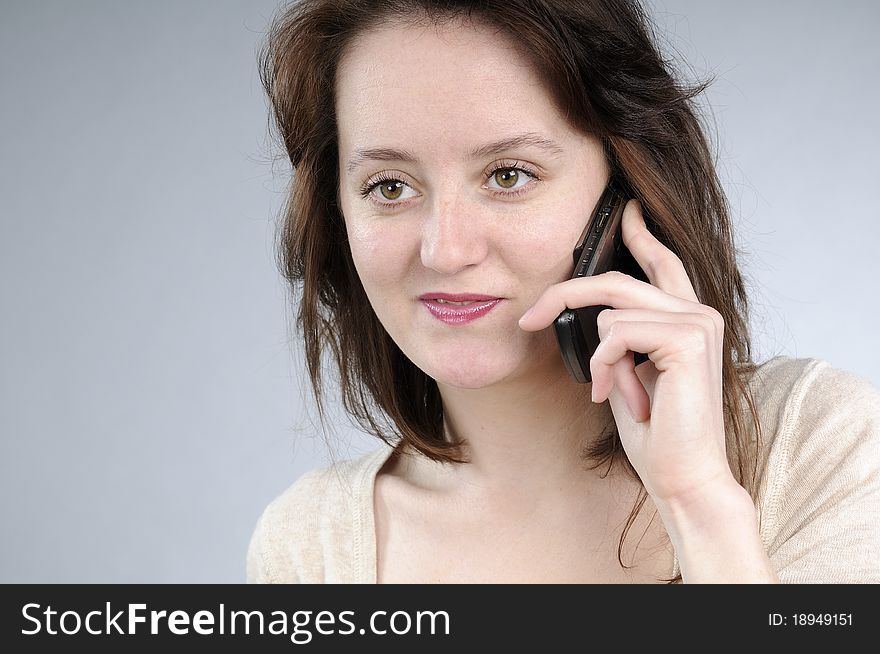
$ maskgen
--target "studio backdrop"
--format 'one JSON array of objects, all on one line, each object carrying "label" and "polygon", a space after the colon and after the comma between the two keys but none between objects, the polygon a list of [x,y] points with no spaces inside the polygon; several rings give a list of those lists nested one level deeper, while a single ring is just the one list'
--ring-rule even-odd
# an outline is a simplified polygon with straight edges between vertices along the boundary
[{"label": "studio backdrop", "polygon": [[[257,52],[277,5],[275,0],[118,2],[109,0],[19,0],[0,3],[0,482],[0,582],[243,582],[246,546],[258,516],[267,503],[307,469],[372,449],[377,443],[354,430],[336,406],[330,417],[336,428],[327,449],[311,401],[281,278],[275,267],[274,234],[290,170],[268,136],[268,114],[257,71]],[[649,4],[662,45],[686,80],[716,77],[700,102],[731,207],[742,266],[750,285],[756,360],[781,355],[823,358],[880,386],[880,354],[877,349],[880,207],[875,196],[880,167],[880,128],[877,121],[880,5],[870,0],[841,2],[652,0]]]}]

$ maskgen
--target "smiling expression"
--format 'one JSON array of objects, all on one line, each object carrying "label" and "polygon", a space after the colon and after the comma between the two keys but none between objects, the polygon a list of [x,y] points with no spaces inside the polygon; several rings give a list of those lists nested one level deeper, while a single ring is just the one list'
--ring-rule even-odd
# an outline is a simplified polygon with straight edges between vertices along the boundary
[{"label": "smiling expression", "polygon": [[552,329],[527,334],[516,322],[548,286],[569,278],[572,250],[608,178],[609,169],[599,140],[568,125],[539,77],[505,37],[485,27],[452,24],[442,27],[389,24],[356,38],[340,63],[335,83],[340,175],[339,197],[356,269],[373,309],[390,336],[415,365],[442,384],[474,389],[529,374],[539,367],[565,373]]}]

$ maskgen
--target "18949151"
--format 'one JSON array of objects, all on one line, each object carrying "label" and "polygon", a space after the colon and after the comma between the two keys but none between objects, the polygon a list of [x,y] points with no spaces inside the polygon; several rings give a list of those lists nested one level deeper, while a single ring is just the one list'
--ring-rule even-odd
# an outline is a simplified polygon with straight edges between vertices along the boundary
[{"label": "18949151", "polygon": [[852,613],[794,613],[786,615],[778,613],[770,613],[768,616],[768,624],[771,626],[852,626],[853,622]]}]

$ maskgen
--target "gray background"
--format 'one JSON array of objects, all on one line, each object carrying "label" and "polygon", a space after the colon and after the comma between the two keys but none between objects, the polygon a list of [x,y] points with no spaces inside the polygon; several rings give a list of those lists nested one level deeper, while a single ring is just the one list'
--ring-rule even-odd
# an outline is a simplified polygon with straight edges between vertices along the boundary
[{"label": "gray background", "polygon": [[[329,459],[315,426],[297,349],[289,345],[284,289],[274,266],[273,237],[287,172],[267,140],[267,114],[256,72],[256,50],[277,3],[270,1],[131,2],[43,0],[0,4],[0,440],[0,582],[242,582],[247,541],[260,510],[304,471]],[[876,2],[711,2],[660,0],[652,3],[665,48],[686,58],[692,75],[718,74],[706,98],[718,127],[713,136],[754,298],[757,358],[784,354],[824,358],[880,385],[880,355],[873,346],[880,214],[876,200],[880,50],[874,34],[880,15]],[[334,457],[353,456],[375,446],[339,418]]]}]

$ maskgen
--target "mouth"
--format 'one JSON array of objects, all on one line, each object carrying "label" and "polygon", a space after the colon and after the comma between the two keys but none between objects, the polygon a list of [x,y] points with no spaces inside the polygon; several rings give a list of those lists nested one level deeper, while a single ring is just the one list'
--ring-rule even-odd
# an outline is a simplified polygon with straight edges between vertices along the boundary
[{"label": "mouth", "polygon": [[497,306],[504,299],[496,296],[476,294],[425,293],[418,298],[433,317],[448,325],[463,325],[484,316]]},{"label": "mouth", "polygon": [[441,304],[448,304],[458,306],[463,306],[472,304],[479,301],[474,300],[462,301],[457,301],[459,302],[444,299],[440,298],[436,298],[435,301]]},{"label": "mouth", "polygon": [[442,303],[457,305],[503,299],[498,296],[487,295],[483,294],[463,293],[429,292],[431,293],[425,293],[419,296],[419,300],[425,301],[430,300]]}]

